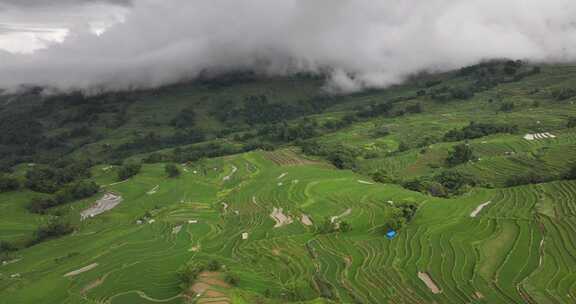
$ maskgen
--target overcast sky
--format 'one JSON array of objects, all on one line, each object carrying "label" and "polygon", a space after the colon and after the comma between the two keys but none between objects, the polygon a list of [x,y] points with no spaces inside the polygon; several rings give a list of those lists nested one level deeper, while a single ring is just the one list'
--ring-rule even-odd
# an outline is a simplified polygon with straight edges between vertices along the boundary
[{"label": "overcast sky", "polygon": [[382,87],[400,82],[412,73],[424,70],[445,70],[472,64],[484,59],[505,57],[538,61],[574,61],[576,57],[576,0],[262,0],[0,0],[0,88],[13,88],[22,84],[36,84],[53,86],[63,89],[76,89],[152,87],[194,77],[203,71],[224,71],[236,69],[251,69],[272,74],[282,74],[300,71],[327,72],[331,75],[327,86],[339,90],[349,91],[370,87]]}]

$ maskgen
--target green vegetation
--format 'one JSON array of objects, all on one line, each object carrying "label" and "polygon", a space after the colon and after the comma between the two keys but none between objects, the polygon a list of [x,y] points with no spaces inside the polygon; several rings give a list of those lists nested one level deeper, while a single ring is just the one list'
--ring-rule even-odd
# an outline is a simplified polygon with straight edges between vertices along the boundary
[{"label": "green vegetation", "polygon": [[[0,137],[0,303],[278,303],[571,303],[576,296],[576,243],[576,134],[574,130],[576,66],[535,66],[516,61],[491,61],[449,73],[415,76],[404,85],[343,96],[327,96],[320,91],[322,80],[301,76],[265,80],[246,73],[154,90],[86,97],[80,94],[45,97],[30,91],[0,108],[0,124],[6,131]],[[441,292],[435,294],[423,280],[427,275]],[[388,239],[390,229],[398,233]]]}]

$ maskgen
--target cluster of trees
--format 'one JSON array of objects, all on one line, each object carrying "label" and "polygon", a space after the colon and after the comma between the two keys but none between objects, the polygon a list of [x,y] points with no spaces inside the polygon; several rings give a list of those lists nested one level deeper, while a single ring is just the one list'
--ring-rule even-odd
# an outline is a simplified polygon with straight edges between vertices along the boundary
[{"label": "cluster of trees", "polygon": [[551,96],[557,101],[562,101],[576,97],[576,89],[572,88],[563,88],[552,91]]},{"label": "cluster of trees", "polygon": [[438,197],[448,197],[460,195],[466,192],[472,187],[477,185],[478,181],[472,176],[456,171],[449,170],[444,172],[431,178],[421,178],[408,181],[403,183],[402,186],[407,189],[414,191],[416,191]]},{"label": "cluster of trees", "polygon": [[304,153],[309,155],[320,156],[324,157],[332,163],[336,167],[340,169],[352,169],[356,168],[356,161],[358,157],[362,154],[362,151],[357,148],[343,145],[332,146],[320,144],[319,142],[312,140],[307,141],[303,141],[298,143]]},{"label": "cluster of trees", "polygon": [[158,152],[152,153],[143,159],[143,163],[154,163],[167,162],[182,163],[196,161],[206,158],[221,157],[221,156],[237,154],[252,151],[257,149],[270,150],[274,149],[273,145],[265,143],[250,143],[243,145],[234,145],[226,143],[212,142],[211,143],[199,144],[187,147],[178,147],[169,152]]},{"label": "cluster of trees", "polygon": [[173,147],[183,145],[187,145],[202,142],[207,138],[204,132],[198,129],[187,129],[185,130],[177,130],[174,134],[166,136],[161,136],[153,132],[149,132],[145,135],[134,138],[131,142],[125,143],[117,147],[112,153],[111,158],[116,159],[123,159],[134,154],[150,152]]},{"label": "cluster of trees", "polygon": [[352,227],[351,224],[346,221],[333,221],[330,217],[326,217],[318,227],[317,225],[317,233],[320,234],[326,234],[330,233],[339,232],[345,233],[351,231]]},{"label": "cluster of trees", "polygon": [[477,158],[469,144],[460,144],[455,146],[454,146],[452,150],[450,151],[446,160],[446,164],[449,166],[454,166],[477,160]]},{"label": "cluster of trees", "polygon": [[64,185],[71,182],[82,179],[91,177],[90,168],[93,164],[91,161],[82,161],[66,160],[57,162],[52,165],[37,165],[27,171],[25,177],[26,177],[25,186],[33,191],[44,193],[54,193]]},{"label": "cluster of trees", "polygon": [[512,112],[514,110],[515,106],[515,104],[514,103],[510,101],[505,101],[507,102],[503,102],[500,106],[499,111],[504,112]]},{"label": "cluster of trees", "polygon": [[193,107],[188,107],[180,111],[176,117],[172,119],[170,123],[173,127],[182,129],[194,127],[196,123],[196,114]]},{"label": "cluster of trees", "polygon": [[474,92],[471,88],[467,87],[461,87],[451,88],[447,86],[443,86],[438,88],[434,88],[431,92],[430,96],[434,101],[444,102],[454,100],[466,100],[470,99],[474,96]]},{"label": "cluster of trees", "polygon": [[50,197],[38,198],[33,198],[27,206],[28,210],[33,213],[44,214],[49,209],[61,205],[93,196],[99,191],[100,187],[95,183],[91,181],[78,181],[66,185],[56,192],[56,194]]},{"label": "cluster of trees", "polygon": [[305,119],[300,122],[294,125],[290,125],[286,122],[271,125],[267,125],[259,129],[258,130],[257,135],[262,137],[268,140],[276,142],[289,142],[297,140],[302,140],[317,136],[320,134],[320,127],[316,121],[308,119]]},{"label": "cluster of trees", "polygon": [[389,218],[385,224],[383,232],[385,233],[392,229],[393,230],[399,230],[403,228],[407,224],[411,222],[415,215],[418,209],[417,205],[409,203],[402,203],[394,206],[391,210],[391,214]]},{"label": "cluster of trees", "polygon": [[123,181],[128,179],[136,175],[140,172],[142,165],[139,163],[130,162],[132,163],[123,164],[120,168],[119,166],[117,174],[118,178],[118,181]]},{"label": "cluster of trees", "polygon": [[21,249],[30,247],[45,241],[61,237],[72,233],[76,228],[68,221],[58,218],[53,218],[47,223],[37,228],[33,233],[31,237],[13,241],[0,241],[0,260],[12,253]]},{"label": "cluster of trees", "polygon": [[444,135],[444,141],[452,142],[478,138],[493,134],[502,133],[517,133],[519,128],[515,125],[504,124],[482,123],[477,123],[472,120],[469,125],[459,130],[454,129],[448,132]]},{"label": "cluster of trees", "polygon": [[64,236],[72,233],[76,228],[69,222],[58,219],[50,221],[48,224],[39,227],[35,232],[31,241],[29,245],[30,246],[40,243],[47,240],[56,238]]},{"label": "cluster of trees", "polygon": [[548,175],[538,172],[533,171],[522,175],[516,175],[508,179],[504,184],[509,187],[517,186],[550,182],[557,180],[576,180],[576,164],[572,164],[564,174],[558,175]]}]

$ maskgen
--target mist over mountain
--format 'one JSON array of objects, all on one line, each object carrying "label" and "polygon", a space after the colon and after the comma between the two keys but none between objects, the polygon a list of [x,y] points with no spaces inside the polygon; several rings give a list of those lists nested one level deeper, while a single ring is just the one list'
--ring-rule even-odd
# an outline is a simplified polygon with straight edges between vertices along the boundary
[{"label": "mist over mountain", "polygon": [[335,91],[347,92],[374,87],[384,87],[401,82],[409,75],[422,71],[439,71],[456,68],[493,58],[509,58],[543,62],[565,62],[576,60],[576,2],[569,0],[511,0],[507,1],[487,0],[374,1],[330,0],[303,1],[229,0],[193,1],[168,0],[102,1],[60,1],[40,2],[3,0],[0,14],[12,14],[43,10],[82,5],[121,5],[128,11],[122,20],[98,35],[88,25],[78,21],[70,24],[63,43],[51,43],[44,49],[28,54],[16,54],[0,51],[0,88],[13,89],[24,84],[51,86],[63,90],[77,89],[92,90],[96,89],[113,90],[154,87],[194,78],[207,71],[218,72],[249,70],[272,75],[283,75],[299,72],[324,73],[329,77],[325,87]]}]

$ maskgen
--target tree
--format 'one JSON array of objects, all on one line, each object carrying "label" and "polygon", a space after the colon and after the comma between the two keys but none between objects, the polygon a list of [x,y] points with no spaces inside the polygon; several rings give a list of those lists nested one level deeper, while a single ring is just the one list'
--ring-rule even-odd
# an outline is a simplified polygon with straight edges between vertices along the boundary
[{"label": "tree", "polygon": [[171,120],[170,124],[176,128],[185,128],[192,127],[195,125],[196,119],[196,114],[193,108],[185,108],[174,118]]},{"label": "tree", "polygon": [[20,182],[15,178],[4,175],[0,175],[0,193],[18,190],[20,186]]},{"label": "tree", "polygon": [[566,175],[565,174],[565,179],[572,180],[576,180],[576,164],[573,164]]},{"label": "tree", "polygon": [[172,163],[165,165],[165,171],[168,177],[171,178],[175,178],[179,176],[180,176],[181,172],[180,171],[176,165]]},{"label": "tree", "polygon": [[410,105],[406,107],[406,112],[415,114],[416,113],[421,113],[423,112],[423,108],[421,104],[422,103],[415,103],[417,104]]},{"label": "tree", "polygon": [[576,117],[570,117],[568,120],[567,124],[567,128],[572,128],[576,127]]},{"label": "tree", "polygon": [[386,172],[382,169],[380,169],[374,173],[373,174],[372,176],[373,180],[379,183],[394,183],[394,179]]},{"label": "tree", "polygon": [[208,265],[207,268],[209,271],[216,271],[220,270],[221,266],[220,263],[216,260],[211,260]]},{"label": "tree", "polygon": [[352,229],[351,225],[347,222],[346,221],[342,221],[339,225],[339,231],[342,232],[348,232]]},{"label": "tree", "polygon": [[137,163],[130,163],[128,164],[122,165],[118,170],[118,180],[121,181],[125,180],[134,176],[140,172],[141,168],[141,164]]},{"label": "tree", "polygon": [[500,111],[505,112],[510,112],[514,110],[515,106],[516,105],[512,102],[503,102],[500,107]]},{"label": "tree", "polygon": [[329,217],[326,217],[318,228],[318,233],[323,234],[331,233],[334,232],[334,225],[332,221]]},{"label": "tree", "polygon": [[447,157],[446,163],[451,166],[454,166],[468,162],[476,159],[476,158],[471,147],[467,144],[462,144],[454,146],[453,150],[449,152],[448,159]]}]

